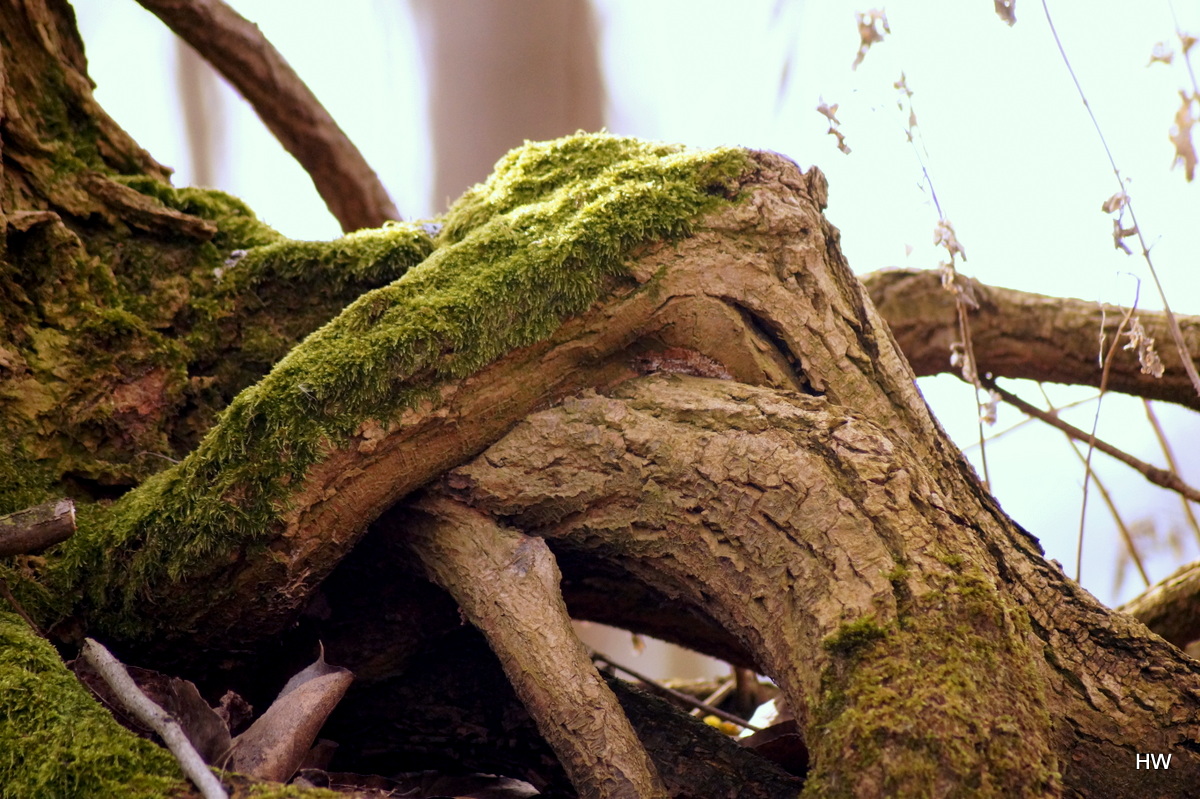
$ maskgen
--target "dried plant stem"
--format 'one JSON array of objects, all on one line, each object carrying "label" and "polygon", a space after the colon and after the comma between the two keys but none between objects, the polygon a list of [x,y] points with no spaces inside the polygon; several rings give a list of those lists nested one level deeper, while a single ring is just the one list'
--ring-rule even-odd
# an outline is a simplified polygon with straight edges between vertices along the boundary
[{"label": "dried plant stem", "polygon": [[[1192,86],[1194,95],[1200,99],[1200,84],[1197,80],[1190,57],[1190,50],[1184,49],[1182,53],[1184,61]],[[1170,10],[1175,27],[1176,33],[1182,42],[1184,38],[1184,34],[1182,29],[1179,24],[1178,17],[1174,7],[1174,3],[1168,0],[1168,6]]]},{"label": "dried plant stem", "polygon": [[1084,462],[1085,470],[1082,494],[1077,545],[1076,569],[1075,578],[1077,582],[1081,579],[1082,560],[1088,491],[1092,474],[1091,459],[1097,444],[1096,433],[1098,427],[1101,409],[1108,382],[1111,366],[1120,343],[1120,338],[1136,307],[1136,297],[1134,305],[1124,312],[1107,352],[1103,350],[1104,336],[1103,323],[1101,327],[1101,355],[1102,371],[1096,408],[1093,418],[1092,429],[1088,438],[1088,449]]},{"label": "dried plant stem", "polygon": [[[1197,394],[1200,395],[1200,375],[1197,371],[1178,322],[1169,305],[1167,297],[1151,258],[1143,232],[1137,220],[1132,200],[1127,196],[1125,206],[1129,211],[1131,220],[1145,261],[1161,300],[1171,336],[1181,358],[1185,371]],[[1114,175],[1118,182],[1118,191],[1124,193],[1125,185],[1106,139],[1067,56],[1052,21],[1046,0],[1042,0],[1042,5],[1048,25],[1067,69],[1097,133],[1108,159]]]},{"label": "dried plant stem", "polygon": [[[1147,400],[1143,399],[1144,408],[1148,419],[1152,426],[1170,470],[1176,474],[1180,474],[1172,448],[1159,421],[1151,403]],[[1198,540],[1200,540],[1200,525],[1188,500],[1181,498],[1183,509],[1189,524]]]},{"label": "dried plant stem", "polygon": [[141,691],[120,662],[103,646],[91,638],[86,638],[81,653],[84,658],[105,681],[128,711],[157,734],[175,756],[184,774],[199,790],[204,799],[228,799],[228,795],[221,784],[197,752],[176,720]]},{"label": "dried plant stem", "polygon": [[1128,465],[1143,474],[1149,482],[1176,492],[1193,501],[1200,501],[1200,491],[1181,480],[1176,474],[1149,464],[1090,434],[1023,400],[998,386],[989,378],[980,378],[983,385],[998,394],[1003,401],[1015,407],[1023,412],[1065,432],[1076,440],[1090,443],[1094,439],[1095,448]]},{"label": "dried plant stem", "polygon": [[[1109,511],[1125,543],[1127,550],[1137,569],[1146,587],[1150,587],[1150,581],[1132,536],[1104,483],[1091,467],[1088,459],[1080,452],[1073,439],[1067,434],[1068,445],[1084,466],[1089,479],[1093,481]],[[1049,413],[1056,414],[1061,410],[1055,407],[1044,390],[1039,383]]]}]

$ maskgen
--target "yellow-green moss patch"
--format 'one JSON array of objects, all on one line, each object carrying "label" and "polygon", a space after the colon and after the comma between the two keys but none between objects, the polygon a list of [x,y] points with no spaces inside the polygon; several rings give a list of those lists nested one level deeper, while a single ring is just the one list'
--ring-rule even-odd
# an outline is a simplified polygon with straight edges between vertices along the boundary
[{"label": "yellow-green moss patch", "polygon": [[186,788],[176,763],[167,752],[123,729],[66,668],[50,644],[34,635],[16,615],[0,611],[0,798],[13,799],[92,797],[150,798],[178,795]]},{"label": "yellow-green moss patch", "polygon": [[[1046,709],[1045,682],[1035,666],[1039,655],[1028,647],[1029,621],[1021,609],[1001,596],[981,575],[968,573],[945,578],[945,588],[925,595],[904,610],[899,621],[881,628],[873,619],[850,624],[825,643],[835,660],[823,675],[822,696],[812,703],[810,731],[815,765],[805,785],[805,796],[852,796],[864,770],[871,770],[885,795],[921,797],[939,795],[978,798],[1041,797],[1061,789],[1061,779],[1050,754],[1051,722]],[[992,706],[997,695],[1013,701],[999,717]],[[854,763],[855,773],[846,772],[845,763]]]}]

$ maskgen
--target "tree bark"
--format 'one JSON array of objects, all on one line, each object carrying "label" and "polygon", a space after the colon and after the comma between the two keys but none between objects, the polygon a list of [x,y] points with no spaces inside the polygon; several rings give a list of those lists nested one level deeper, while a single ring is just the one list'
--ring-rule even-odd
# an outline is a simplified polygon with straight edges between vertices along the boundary
[{"label": "tree bark", "polygon": [[[984,285],[971,277],[958,276],[976,306],[969,314],[973,346],[981,374],[1100,387],[1103,370],[1099,358],[1102,346],[1106,356],[1118,326],[1129,309],[1083,300],[1051,297]],[[872,300],[885,319],[918,377],[957,371],[951,364],[951,345],[960,339],[954,296],[942,288],[940,274],[934,270],[889,269],[870,273],[862,278]],[[1160,378],[1143,371],[1135,349],[1118,348],[1108,370],[1107,390],[1175,403],[1200,411],[1200,398],[1190,383],[1168,330],[1165,313],[1153,311],[1135,312],[1154,342],[1165,370]],[[1192,353],[1200,346],[1200,317],[1176,314],[1186,342]],[[1099,336],[1102,330],[1106,337],[1102,345]]]},{"label": "tree bark", "polygon": [[[199,672],[211,688],[260,681],[321,637],[365,675],[353,716],[330,722],[350,739],[360,717],[395,737],[397,687],[423,669],[428,703],[455,696],[451,662],[513,685],[562,764],[534,745],[516,703],[482,690],[475,698],[496,714],[487,728],[448,712],[482,742],[461,764],[496,763],[497,730],[523,729],[507,756],[562,795],[561,766],[584,794],[696,796],[795,794],[794,780],[731,755],[684,725],[653,744],[651,706],[614,689],[628,722],[571,641],[555,582],[573,613],[651,631],[771,674],[796,714],[811,756],[805,795],[1189,796],[1200,757],[1200,666],[1126,615],[1104,608],[1045,559],[1035,539],[1006,517],[925,407],[899,344],[840,254],[837,231],[824,219],[825,179],[774,154],[726,150],[701,153],[602,135],[529,145],[503,160],[491,181],[468,192],[435,230],[402,225],[318,245],[283,241],[230,197],[169,189],[165,173],[94,107],[69,9],[60,3],[0,1],[3,93],[1,203],[5,223],[0,282],[2,396],[1,513],[35,504],[51,489],[117,501],[88,504],[77,534],[48,555],[36,578],[5,565],[4,573],[67,648],[86,630],[146,660]],[[411,543],[500,655],[492,661],[474,643],[460,660],[421,662],[463,636],[454,603],[420,578]],[[19,655],[36,651],[49,697],[64,689],[47,647],[16,633],[0,677],[24,676]],[[1171,769],[1137,770],[1138,753],[1171,753]],[[976,349],[1000,352],[1012,344],[976,330]],[[530,641],[556,640],[556,657],[532,657]],[[1083,341],[1036,327],[1021,340]],[[579,716],[579,695],[603,705],[606,716]],[[358,732],[353,756],[368,761],[376,744]],[[707,752],[691,772],[671,770],[693,750]],[[33,736],[64,721],[22,718]],[[159,764],[126,740],[113,751]],[[527,608],[532,572],[544,616]],[[595,747],[611,731],[617,757]],[[489,540],[488,559],[462,554]],[[1147,390],[1130,372],[1127,390]]]}]

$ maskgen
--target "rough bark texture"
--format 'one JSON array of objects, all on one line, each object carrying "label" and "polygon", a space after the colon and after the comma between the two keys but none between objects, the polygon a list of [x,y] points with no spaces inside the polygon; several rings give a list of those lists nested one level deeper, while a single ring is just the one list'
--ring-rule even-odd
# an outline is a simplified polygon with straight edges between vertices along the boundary
[{"label": "rough bark texture", "polygon": [[[1100,386],[1102,371],[1098,363],[1100,330],[1106,333],[1105,351],[1128,309],[1082,300],[1051,297],[985,285],[962,275],[958,279],[978,306],[970,311],[972,341],[981,374],[1095,386]],[[916,374],[922,376],[957,371],[951,364],[951,345],[960,339],[954,295],[942,288],[939,272],[932,270],[889,269],[868,274],[861,278]],[[1140,311],[1136,314],[1154,341],[1165,370],[1160,378],[1142,371],[1136,352],[1119,348],[1110,366],[1107,389],[1151,399],[1167,401],[1200,410],[1200,401],[1183,368],[1162,312]],[[1186,343],[1194,354],[1200,346],[1200,318],[1176,314]]]},{"label": "rough bark texture", "polygon": [[[778,681],[803,730],[811,758],[806,796],[1190,796],[1200,755],[1200,666],[1127,616],[1104,608],[1043,558],[1037,542],[1005,516],[924,406],[900,348],[839,252],[837,231],[824,219],[825,179],[774,154],[721,150],[703,153],[604,135],[578,136],[515,150],[435,227],[396,226],[317,245],[283,241],[230,197],[169,189],[159,168],[93,106],[69,9],[58,3],[0,1],[3,95],[0,411],[7,431],[0,459],[1,512],[35,504],[54,488],[117,501],[81,504],[79,532],[30,569],[2,563],[3,576],[68,649],[83,631],[102,635],[120,651],[194,672],[215,693],[236,685],[260,700],[319,639],[362,679],[330,729],[341,730],[348,760],[393,768],[432,761],[529,777],[553,796],[590,795],[655,794],[678,796],[794,796],[797,782],[699,727],[678,722],[620,687],[613,689],[645,751],[624,736],[609,759],[579,691],[621,716],[570,640],[555,588],[558,571],[571,612],[653,632],[764,670]],[[105,726],[49,649],[5,613],[0,654],[1,784],[54,792],[73,777],[26,764],[73,762],[89,745],[122,768],[87,776],[106,791],[115,779],[132,796],[159,796],[179,787],[170,762]],[[446,596],[420,577],[408,538],[423,541],[427,569],[449,588],[500,655],[489,657]],[[1171,753],[1170,770],[1137,770],[1137,753]],[[471,542],[487,541],[507,562],[468,557]],[[18,751],[26,739],[53,740],[48,758]],[[557,657],[535,657],[531,642],[554,639]],[[543,616],[527,608],[533,574]],[[96,722],[77,738],[71,724],[84,717]],[[530,715],[563,762],[538,740]]]},{"label": "rough bark texture", "polygon": [[421,515],[404,525],[405,535],[433,580],[456,598],[468,619],[486,634],[514,689],[580,793],[585,799],[613,799],[619,797],[667,797],[666,790],[615,698],[598,673],[573,630],[559,588],[560,572],[544,540],[503,528],[489,518],[446,501],[433,499],[418,506]]}]

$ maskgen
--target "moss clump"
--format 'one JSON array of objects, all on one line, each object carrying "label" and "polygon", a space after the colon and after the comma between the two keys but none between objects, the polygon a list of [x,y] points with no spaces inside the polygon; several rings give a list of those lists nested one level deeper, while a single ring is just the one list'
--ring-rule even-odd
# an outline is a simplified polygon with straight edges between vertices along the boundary
[{"label": "moss clump", "polygon": [[842,658],[851,658],[861,653],[875,643],[887,637],[887,630],[878,624],[873,616],[868,616],[843,625],[836,633],[827,637],[822,643],[825,649]]},{"label": "moss clump", "polygon": [[[977,572],[943,577],[944,587],[914,600],[898,621],[881,630],[874,622],[849,624],[825,644],[837,657],[822,676],[822,696],[813,705],[808,739],[814,742],[814,767],[805,786],[805,796],[851,796],[865,769],[873,772],[884,794],[897,796],[1028,797],[1055,795],[1062,789],[1050,747],[1051,720],[1046,710],[1046,684],[1034,665],[1041,655],[1028,647],[1029,621],[1021,609],[1001,595]],[[997,716],[994,706],[997,695],[1012,703],[1004,714]],[[870,645],[886,639],[886,647]]]},{"label": "moss clump", "polygon": [[170,185],[146,176],[113,178],[133,189],[160,202],[171,209],[213,222],[219,227],[213,243],[219,249],[226,252],[235,249],[242,249],[269,244],[284,240],[284,236],[259,220],[252,210],[241,200],[220,190],[193,188],[175,188]]},{"label": "moss clump", "polygon": [[108,797],[149,798],[180,795],[187,788],[174,760],[167,752],[123,729],[92,697],[64,665],[50,644],[35,636],[16,615],[0,611],[0,798],[9,799]]},{"label": "moss clump", "polygon": [[408,223],[393,223],[382,228],[360,230],[329,242],[280,240],[251,250],[242,258],[221,270],[221,282],[228,292],[260,284],[269,279],[309,285],[321,285],[333,291],[364,285],[380,286],[398,279],[432,253],[434,244],[425,225]]},{"label": "moss clump", "polygon": [[[547,338],[567,317],[582,312],[603,295],[626,270],[626,257],[641,242],[683,237],[696,217],[737,198],[737,178],[749,168],[748,154],[738,149],[700,151],[606,135],[580,135],[557,141],[525,145],[501,160],[489,181],[471,190],[448,213],[432,254],[398,280],[365,294],[287,355],[265,378],[236,397],[219,423],[184,462],[150,479],[115,506],[97,526],[70,540],[58,570],[58,590],[66,594],[83,586],[90,601],[101,607],[116,602],[127,615],[105,614],[105,621],[145,635],[154,634],[138,597],[162,597],[162,582],[220,572],[236,557],[270,540],[289,496],[301,486],[305,472],[367,419],[393,420],[448,379],[469,375],[509,351]],[[400,246],[386,229],[355,240],[383,247]]]}]

